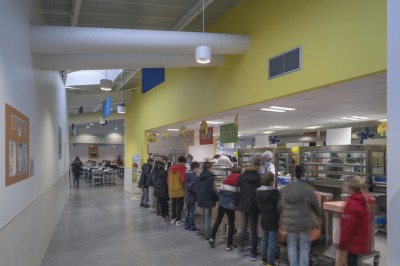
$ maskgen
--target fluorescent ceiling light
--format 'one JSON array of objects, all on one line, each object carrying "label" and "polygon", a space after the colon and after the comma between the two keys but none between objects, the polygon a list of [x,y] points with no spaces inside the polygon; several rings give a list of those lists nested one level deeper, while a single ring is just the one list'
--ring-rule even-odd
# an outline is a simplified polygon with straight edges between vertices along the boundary
[{"label": "fluorescent ceiling light", "polygon": [[115,127],[115,130],[118,130],[118,127]]},{"label": "fluorescent ceiling light", "polygon": [[365,119],[370,119],[368,117],[358,116],[352,116],[350,117],[362,120]]},{"label": "fluorescent ceiling light", "polygon": [[90,123],[90,126],[93,126],[94,124],[95,123]]},{"label": "fluorescent ceiling light", "polygon": [[323,127],[321,126],[308,126],[310,127],[305,127],[305,129],[317,129]]},{"label": "fluorescent ceiling light", "polygon": [[343,117],[340,119],[345,120],[357,121],[361,119],[359,119],[350,117]]},{"label": "fluorescent ceiling light", "polygon": [[89,129],[90,127],[90,125],[88,125],[85,127]]},{"label": "fluorescent ceiling light", "polygon": [[[225,122],[215,121],[207,121],[206,120],[207,124],[214,125],[222,124]],[[198,123],[201,124],[201,122]]]},{"label": "fluorescent ceiling light", "polygon": [[288,126],[274,126],[269,128],[273,129],[287,129],[291,127]]},{"label": "fluorescent ceiling light", "polygon": [[293,111],[297,109],[293,108],[283,107],[276,106],[272,106],[269,108],[273,109],[282,110],[289,111]]},{"label": "fluorescent ceiling light", "polygon": [[262,134],[270,134],[275,132],[273,131],[264,131],[266,132],[262,132]]},{"label": "fluorescent ceiling light", "polygon": [[166,129],[169,131],[176,131],[176,132],[180,130],[178,129]]},{"label": "fluorescent ceiling light", "polygon": [[273,109],[267,108],[263,108],[259,110],[261,110],[261,111],[276,112],[282,113],[287,112],[283,110]]},{"label": "fluorescent ceiling light", "polygon": [[379,122],[387,122],[387,119],[380,119]]}]

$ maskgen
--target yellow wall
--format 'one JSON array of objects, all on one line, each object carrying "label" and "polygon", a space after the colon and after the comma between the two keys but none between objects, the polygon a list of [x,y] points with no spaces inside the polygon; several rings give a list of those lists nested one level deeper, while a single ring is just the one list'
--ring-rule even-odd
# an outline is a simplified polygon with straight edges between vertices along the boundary
[{"label": "yellow wall", "polygon": [[[245,55],[226,56],[223,66],[210,68],[186,68],[166,70],[166,82],[144,95],[136,91],[133,102],[127,106],[127,112],[125,116],[125,159],[128,163],[132,154],[139,153],[145,159],[147,151],[145,131],[151,129],[268,100],[273,99],[338,82],[386,70],[386,1],[382,0],[267,0],[243,0],[210,27],[209,32],[219,32],[249,34],[251,41],[250,48]],[[299,45],[302,45],[302,69],[289,75],[269,80],[267,74],[267,60],[271,57]]]}]

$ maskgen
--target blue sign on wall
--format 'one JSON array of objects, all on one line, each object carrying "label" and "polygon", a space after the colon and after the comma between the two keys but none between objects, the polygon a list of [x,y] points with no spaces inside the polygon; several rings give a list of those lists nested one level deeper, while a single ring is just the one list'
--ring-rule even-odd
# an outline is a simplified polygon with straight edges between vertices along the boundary
[{"label": "blue sign on wall", "polygon": [[152,89],[165,81],[165,69],[163,68],[143,68],[142,71],[142,93],[146,93]]}]

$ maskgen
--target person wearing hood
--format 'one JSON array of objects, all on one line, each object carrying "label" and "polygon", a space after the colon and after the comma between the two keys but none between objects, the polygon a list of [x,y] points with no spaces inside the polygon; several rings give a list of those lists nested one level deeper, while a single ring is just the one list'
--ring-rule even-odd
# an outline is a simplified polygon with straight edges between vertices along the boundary
[{"label": "person wearing hood", "polygon": [[257,260],[257,243],[258,245],[257,226],[258,210],[256,206],[255,201],[256,190],[260,185],[260,179],[259,170],[261,162],[261,158],[254,158],[253,166],[245,168],[245,170],[243,174],[239,176],[237,186],[239,190],[239,210],[243,215],[244,219],[241,238],[241,250],[243,250],[247,231],[248,223],[250,220],[251,232],[251,249],[250,260],[254,261]]},{"label": "person wearing hood", "polygon": [[200,173],[200,164],[195,161],[190,164],[190,172],[185,175],[185,180],[184,187],[185,189],[184,200],[186,204],[186,209],[185,230],[196,231],[195,220],[195,211],[196,197],[196,193],[198,185],[199,179],[198,181],[198,176]]},{"label": "person wearing hood", "polygon": [[169,168],[168,175],[168,187],[169,197],[171,198],[171,202],[172,216],[171,224],[175,224],[176,226],[185,225],[181,218],[183,208],[184,200],[184,182],[186,171],[186,160],[184,156],[179,156],[177,165],[173,165]]},{"label": "person wearing hood", "polygon": [[158,167],[157,172],[158,172],[157,176],[157,180],[154,184],[154,194],[157,198],[158,203],[160,207],[161,217],[162,215],[163,221],[163,222],[167,222],[169,219],[169,209],[168,202],[169,198],[168,189],[168,185],[167,181],[168,173],[165,169],[165,166],[164,166],[160,164],[154,167]]},{"label": "person wearing hood", "polygon": [[259,172],[260,174],[264,174],[268,172],[270,172],[274,174],[274,175],[276,174],[275,165],[271,162],[273,159],[273,155],[272,151],[268,150],[264,152],[261,157],[262,160]]},{"label": "person wearing hood", "polygon": [[262,232],[261,249],[261,265],[270,266],[275,265],[276,252],[277,242],[279,223],[279,216],[277,208],[279,200],[279,191],[274,188],[275,181],[274,174],[269,172],[261,176],[260,180],[262,185],[256,190],[256,203],[261,215],[261,226],[263,233]]},{"label": "person wearing hood", "polygon": [[161,169],[163,169],[168,162],[168,158],[166,156],[162,156],[157,158],[156,158],[154,162],[154,165],[151,172],[146,184],[149,186],[149,206],[150,206],[149,210],[154,213],[160,214],[160,208],[157,197],[154,194],[154,187],[157,181],[160,168]]},{"label": "person wearing hood", "polygon": [[214,184],[215,174],[211,171],[212,167],[212,162],[204,162],[203,166],[203,170],[200,175],[199,178],[198,188],[196,192],[196,196],[197,202],[198,207],[202,208],[202,221],[201,234],[203,234],[207,242],[209,240],[211,232],[211,209],[215,206],[218,199],[218,195]]},{"label": "person wearing hood", "polygon": [[142,170],[138,184],[138,187],[142,189],[142,194],[140,203],[140,207],[150,208],[149,207],[151,206],[148,205],[149,199],[149,189],[147,185],[147,181],[150,175],[152,168],[152,167],[154,160],[150,158],[149,158],[146,163],[142,165]]},{"label": "person wearing hood", "polygon": [[238,178],[243,170],[240,167],[236,166],[232,168],[231,173],[224,181],[220,188],[219,206],[218,211],[217,217],[212,230],[211,236],[209,240],[209,244],[211,248],[215,248],[216,246],[215,242],[216,234],[224,216],[226,214],[228,218],[229,227],[228,234],[227,246],[226,251],[232,251],[236,247],[233,243],[234,228],[235,218],[235,212],[238,207],[238,199],[237,186]]},{"label": "person wearing hood", "polygon": [[278,210],[280,214],[280,224],[283,230],[287,232],[286,238],[287,242],[287,248],[290,265],[301,266],[309,266],[309,255],[311,247],[311,243],[309,240],[309,232],[313,229],[319,227],[321,214],[317,198],[314,191],[313,187],[307,183],[300,180],[304,172],[304,168],[301,166],[296,166],[295,171],[295,177],[299,180],[296,182],[292,182],[281,190],[280,200],[278,204]]},{"label": "person wearing hood", "polygon": [[358,266],[359,255],[364,255],[370,253],[371,241],[371,231],[371,227],[373,216],[373,207],[374,201],[370,195],[363,191],[365,184],[359,176],[349,176],[345,178],[344,189],[345,193],[350,194],[343,212],[340,224],[340,241],[338,246],[338,250],[345,251],[340,253],[343,254],[347,251],[347,266]]}]

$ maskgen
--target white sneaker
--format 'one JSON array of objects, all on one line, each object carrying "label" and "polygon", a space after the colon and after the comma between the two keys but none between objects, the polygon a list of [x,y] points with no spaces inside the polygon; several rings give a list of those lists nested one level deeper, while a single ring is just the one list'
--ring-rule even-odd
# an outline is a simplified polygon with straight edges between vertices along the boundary
[{"label": "white sneaker", "polygon": [[180,220],[178,221],[176,221],[175,225],[178,226],[182,226],[186,224],[182,221]]},{"label": "white sneaker", "polygon": [[176,223],[176,219],[172,219],[171,222],[171,224],[175,224]]}]

